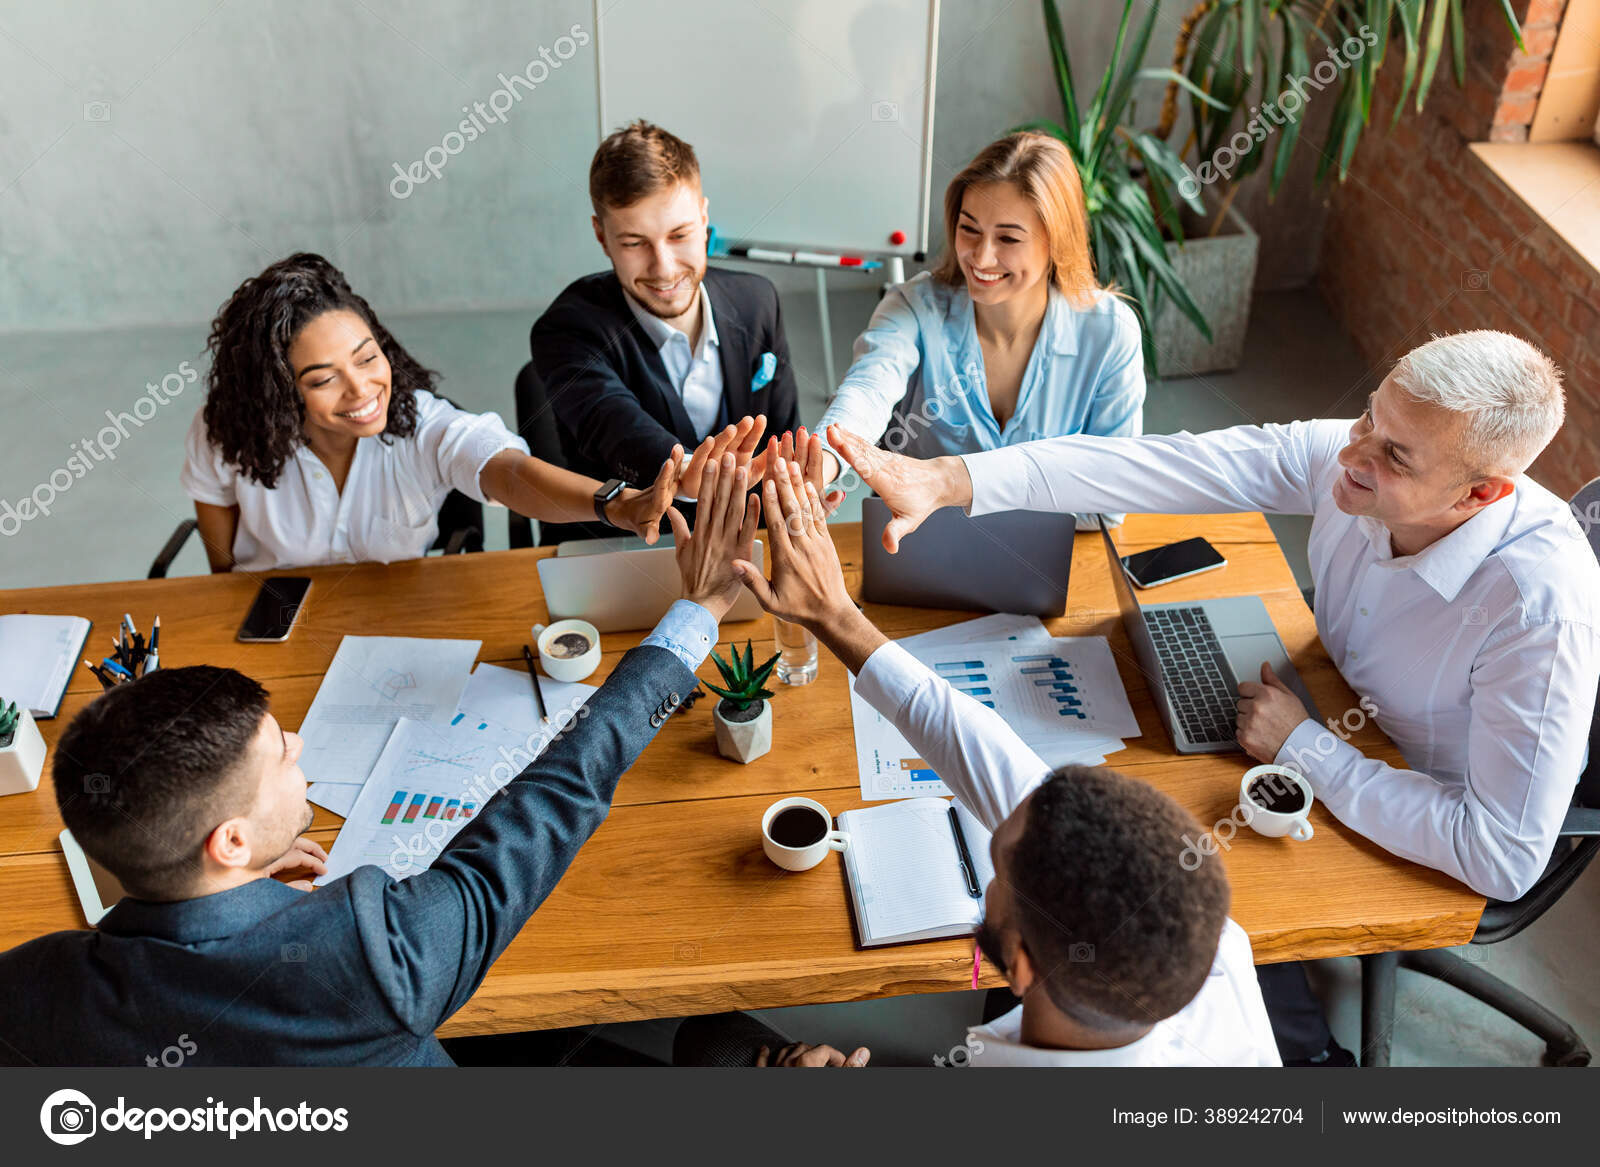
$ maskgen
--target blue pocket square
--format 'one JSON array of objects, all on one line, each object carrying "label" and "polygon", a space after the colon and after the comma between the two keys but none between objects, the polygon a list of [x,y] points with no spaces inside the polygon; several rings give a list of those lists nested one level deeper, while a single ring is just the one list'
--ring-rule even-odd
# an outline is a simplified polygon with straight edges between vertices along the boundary
[{"label": "blue pocket square", "polygon": [[777,362],[775,355],[769,351],[762,355],[759,368],[752,378],[750,389],[752,393],[759,391],[771,381],[775,373]]}]

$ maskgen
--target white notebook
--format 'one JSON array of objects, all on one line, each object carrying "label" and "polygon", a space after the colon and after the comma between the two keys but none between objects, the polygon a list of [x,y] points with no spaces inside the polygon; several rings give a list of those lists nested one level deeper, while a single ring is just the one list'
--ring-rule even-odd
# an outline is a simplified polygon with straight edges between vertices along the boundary
[{"label": "white notebook", "polygon": [[27,614],[0,615],[0,701],[27,707],[36,719],[54,718],[91,630],[91,621],[80,617]]},{"label": "white notebook", "polygon": [[951,820],[952,805],[967,847],[975,887],[981,893],[994,875],[989,852],[990,834],[962,804],[939,798],[916,798],[842,812],[838,817],[839,828],[850,836],[843,855],[861,946],[866,947],[971,934],[984,913],[982,895],[972,896],[962,865]]}]

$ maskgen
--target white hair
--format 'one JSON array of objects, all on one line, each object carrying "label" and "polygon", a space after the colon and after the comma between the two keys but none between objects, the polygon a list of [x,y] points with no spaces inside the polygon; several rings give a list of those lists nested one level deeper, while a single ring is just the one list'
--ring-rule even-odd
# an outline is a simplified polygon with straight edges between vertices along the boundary
[{"label": "white hair", "polygon": [[1394,384],[1415,400],[1468,416],[1462,450],[1476,472],[1523,472],[1560,429],[1565,413],[1560,369],[1541,351],[1518,337],[1498,331],[1477,330],[1436,337],[1400,358],[1391,374]]}]

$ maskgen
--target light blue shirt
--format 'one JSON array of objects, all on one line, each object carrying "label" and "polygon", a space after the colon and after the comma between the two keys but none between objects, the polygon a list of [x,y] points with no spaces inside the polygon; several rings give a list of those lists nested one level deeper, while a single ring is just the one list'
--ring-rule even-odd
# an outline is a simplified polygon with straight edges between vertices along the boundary
[{"label": "light blue shirt", "polygon": [[1091,308],[1077,309],[1054,286],[1050,289],[1045,319],[1025,371],[1013,415],[1002,428],[992,410],[971,299],[964,286],[951,287],[923,273],[889,290],[854,346],[854,360],[818,428],[837,423],[873,444],[918,458],[975,453],[1050,437],[1081,433],[1136,436],[1142,433],[1142,408],[1146,392],[1138,319],[1125,302],[1108,293],[1100,293]]},{"label": "light blue shirt", "polygon": [[715,425],[721,409],[724,387],[719,351],[720,345],[710,300],[702,282],[698,291],[702,324],[699,344],[692,350],[687,334],[641,307],[631,296],[625,297],[632,313],[656,346],[671,383],[678,392],[698,437],[703,439]]},{"label": "light blue shirt", "polygon": [[704,661],[715,641],[718,625],[707,610],[698,604],[685,599],[676,600],[650,634],[641,643],[665,648],[674,653],[691,672],[696,671]]}]

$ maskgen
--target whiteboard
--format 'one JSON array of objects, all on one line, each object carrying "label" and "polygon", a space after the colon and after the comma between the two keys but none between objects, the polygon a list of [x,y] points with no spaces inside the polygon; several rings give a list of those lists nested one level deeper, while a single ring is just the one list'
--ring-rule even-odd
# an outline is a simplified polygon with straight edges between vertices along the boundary
[{"label": "whiteboard", "polygon": [[[908,256],[927,249],[939,0],[595,0],[600,138],[638,118],[650,120],[690,143],[698,154],[711,222],[723,238],[794,248]],[[894,231],[904,232],[904,244],[890,243]]]}]

